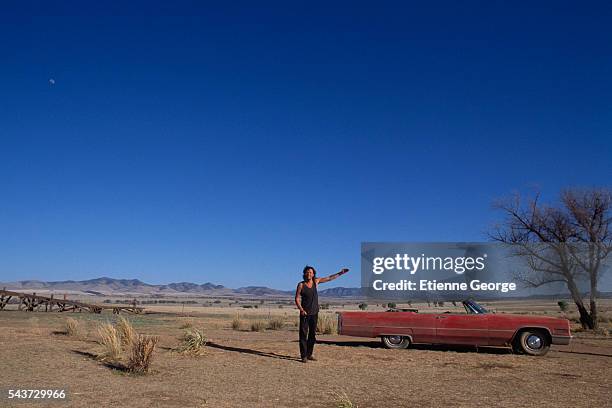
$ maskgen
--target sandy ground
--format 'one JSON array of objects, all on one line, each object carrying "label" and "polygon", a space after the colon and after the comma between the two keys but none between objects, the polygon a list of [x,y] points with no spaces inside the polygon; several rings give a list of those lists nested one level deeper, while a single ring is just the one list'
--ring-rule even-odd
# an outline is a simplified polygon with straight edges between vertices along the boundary
[{"label": "sandy ground", "polygon": [[[580,333],[571,346],[555,346],[547,356],[538,358],[512,354],[509,349],[420,346],[406,350],[389,350],[381,348],[377,339],[362,339],[332,335],[319,335],[315,353],[319,361],[303,364],[298,361],[297,334],[292,310],[240,310],[241,317],[247,320],[272,314],[287,317],[286,328],[276,331],[254,332],[231,330],[231,320],[237,310],[200,310],[184,317],[162,313],[137,316],[131,320],[140,333],[159,335],[161,339],[150,375],[135,376],[107,366],[91,357],[99,348],[95,340],[95,327],[101,321],[113,319],[112,315],[71,314],[0,311],[0,389],[17,388],[65,388],[69,401],[50,403],[11,403],[3,396],[0,406],[139,407],[338,407],[338,394],[344,393],[358,407],[523,406],[592,407],[609,406],[612,395],[612,338]],[[204,329],[210,342],[203,356],[185,356],[174,351],[186,321]],[[79,318],[85,334],[77,339],[59,334],[67,316]]]}]

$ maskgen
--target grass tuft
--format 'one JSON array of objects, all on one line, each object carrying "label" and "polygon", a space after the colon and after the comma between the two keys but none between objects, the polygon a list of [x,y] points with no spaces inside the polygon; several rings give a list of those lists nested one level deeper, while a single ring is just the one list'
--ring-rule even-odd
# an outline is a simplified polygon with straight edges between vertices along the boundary
[{"label": "grass tuft", "polygon": [[129,347],[133,343],[137,336],[137,334],[132,325],[130,321],[126,318],[120,315],[116,324],[116,329],[119,336],[121,340],[122,346]]},{"label": "grass tuft", "polygon": [[116,361],[119,357],[121,353],[121,339],[115,327],[109,323],[103,323],[98,326],[98,342],[102,347],[97,356],[100,361]]},{"label": "grass tuft", "polygon": [[138,374],[144,374],[148,372],[151,364],[155,348],[159,340],[159,337],[152,336],[138,335],[132,344],[126,368],[130,372]]},{"label": "grass tuft", "polygon": [[232,329],[235,330],[241,330],[243,323],[242,319],[240,318],[238,314],[236,314],[233,319],[232,322]]},{"label": "grass tuft", "polygon": [[352,402],[345,392],[341,392],[343,393],[336,393],[335,396],[335,404],[336,408],[358,408],[357,405]]},{"label": "grass tuft", "polygon": [[194,322],[191,320],[184,320],[180,326],[179,327],[179,328],[184,329],[188,329],[193,327],[194,326]]},{"label": "grass tuft", "polygon": [[200,329],[193,328],[186,331],[183,336],[181,340],[181,344],[178,349],[178,351],[184,353],[196,354],[201,354],[207,342],[207,340],[203,333]]},{"label": "grass tuft", "polygon": [[266,322],[262,320],[256,320],[252,322],[251,321],[250,329],[251,331],[256,332],[261,332],[265,330],[266,326]]},{"label": "grass tuft", "polygon": [[317,332],[320,334],[337,334],[337,320],[335,316],[330,314],[319,314],[317,326]]},{"label": "grass tuft", "polygon": [[80,335],[81,331],[81,326],[79,321],[73,318],[69,317],[65,320],[65,324],[64,333],[68,336],[73,337],[77,337]]},{"label": "grass tuft", "polygon": [[279,330],[283,328],[284,326],[284,319],[279,317],[275,317],[277,318],[272,318],[268,320],[268,324],[267,328],[271,330]]}]

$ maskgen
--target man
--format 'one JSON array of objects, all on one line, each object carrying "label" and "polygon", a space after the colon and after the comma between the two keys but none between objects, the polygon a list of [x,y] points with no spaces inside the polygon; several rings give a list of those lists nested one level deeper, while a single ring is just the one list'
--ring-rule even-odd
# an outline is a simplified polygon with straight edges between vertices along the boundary
[{"label": "man", "polygon": [[299,337],[299,341],[301,361],[306,364],[308,360],[315,361],[317,360],[312,356],[316,339],[316,333],[319,307],[317,287],[319,283],[323,283],[331,281],[348,272],[349,268],[344,268],[338,273],[322,278],[317,278],[315,268],[307,265],[303,270],[303,279],[297,286],[295,297],[295,303],[300,312]]}]

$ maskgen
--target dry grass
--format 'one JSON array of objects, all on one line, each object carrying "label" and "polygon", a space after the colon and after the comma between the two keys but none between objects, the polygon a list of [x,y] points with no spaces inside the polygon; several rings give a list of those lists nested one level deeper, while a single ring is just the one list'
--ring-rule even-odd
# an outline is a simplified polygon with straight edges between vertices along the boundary
[{"label": "dry grass", "polygon": [[103,348],[98,352],[97,357],[100,361],[106,361],[108,362],[115,361],[120,357],[121,351],[121,338],[115,327],[109,323],[103,323],[98,326],[98,342]]},{"label": "dry grass", "polygon": [[136,338],[137,334],[132,325],[130,321],[126,318],[120,315],[116,324],[116,329],[119,336],[121,340],[122,345],[126,347],[130,346]]},{"label": "dry grass", "polygon": [[256,332],[261,332],[265,330],[266,326],[267,326],[265,321],[261,320],[253,320],[255,321],[251,322],[250,329],[251,331]]},{"label": "dry grass", "polygon": [[64,329],[64,333],[68,336],[72,337],[76,337],[80,336],[82,329],[79,321],[73,318],[70,317],[66,319]]},{"label": "dry grass", "polygon": [[284,319],[281,317],[276,317],[268,320],[268,324],[267,328],[271,330],[279,330],[283,328],[284,326]]},{"label": "dry grass", "polygon": [[148,373],[156,346],[159,340],[159,337],[152,336],[138,335],[132,344],[126,368],[130,372],[138,374],[143,374]]},{"label": "dry grass", "polygon": [[357,405],[352,402],[345,392],[341,392],[343,393],[336,393],[335,396],[335,404],[336,408],[358,408]]},{"label": "dry grass", "polygon": [[193,320],[189,320],[191,319],[187,320],[184,320],[179,327],[179,328],[184,329],[188,329],[193,327],[194,325],[194,324]]},{"label": "dry grass", "polygon": [[197,355],[202,353],[207,341],[206,337],[204,336],[203,331],[199,329],[194,328],[186,331],[181,339],[181,344],[178,348],[178,352],[193,354]]},{"label": "dry grass", "polygon": [[235,330],[241,330],[243,323],[242,319],[240,318],[238,314],[236,314],[233,319],[232,322],[232,329]]},{"label": "dry grass", "polygon": [[327,314],[319,314],[317,326],[317,332],[320,334],[337,334],[337,319],[335,315]]}]

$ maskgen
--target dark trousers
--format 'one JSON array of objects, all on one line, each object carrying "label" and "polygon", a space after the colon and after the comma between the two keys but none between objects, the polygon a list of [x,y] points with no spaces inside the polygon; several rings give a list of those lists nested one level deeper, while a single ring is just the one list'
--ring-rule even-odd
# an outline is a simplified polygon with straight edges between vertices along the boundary
[{"label": "dark trousers", "polygon": [[313,351],[316,340],[316,333],[318,318],[318,314],[310,315],[300,316],[299,333],[299,338],[300,352],[301,358],[309,357],[312,356]]}]

